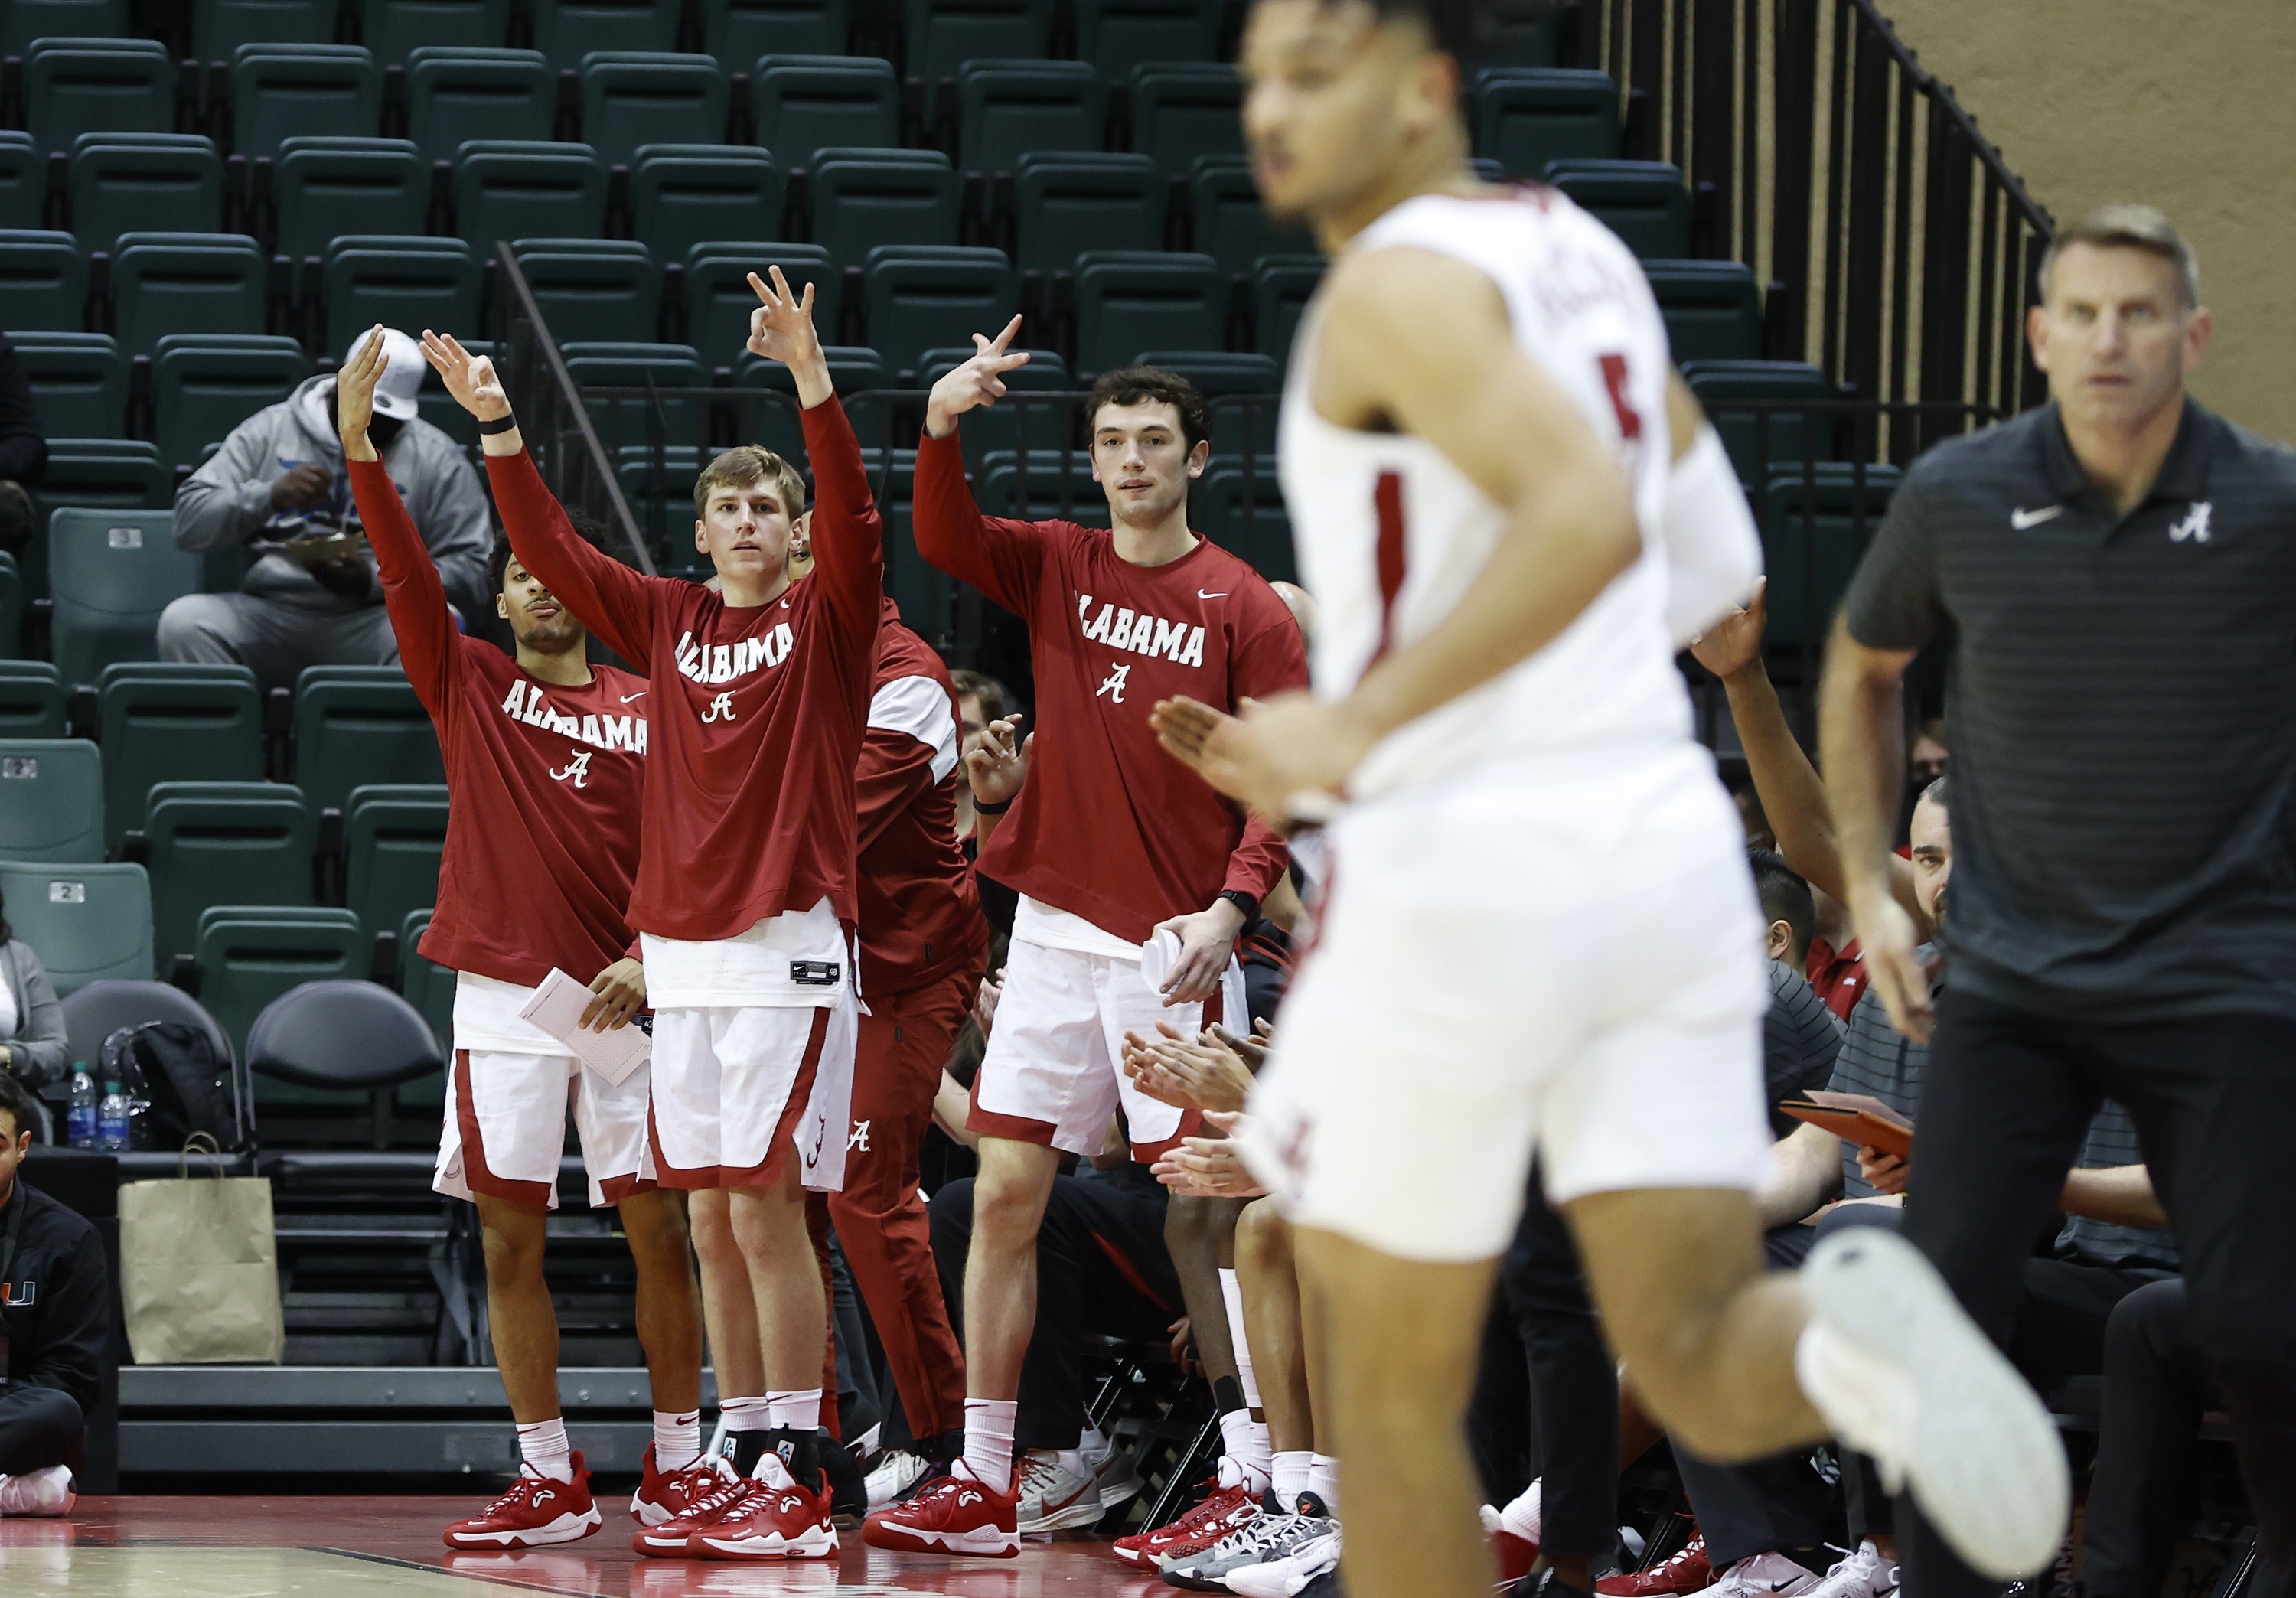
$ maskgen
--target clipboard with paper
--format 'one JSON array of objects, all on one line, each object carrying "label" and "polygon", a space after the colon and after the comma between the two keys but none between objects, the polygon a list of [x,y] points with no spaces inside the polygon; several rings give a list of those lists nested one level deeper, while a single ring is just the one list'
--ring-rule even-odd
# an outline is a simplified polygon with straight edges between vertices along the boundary
[{"label": "clipboard with paper", "polygon": [[1910,1157],[1914,1137],[1914,1124],[1898,1111],[1871,1095],[1812,1090],[1780,1103],[1777,1108],[1787,1116],[1824,1127],[1857,1146],[1870,1146],[1902,1159]]},{"label": "clipboard with paper", "polygon": [[650,1058],[651,1037],[640,1027],[632,1023],[603,1033],[581,1027],[580,1018],[594,996],[588,986],[562,970],[554,967],[520,1012],[522,1018],[559,1042],[607,1081],[617,1086]]}]

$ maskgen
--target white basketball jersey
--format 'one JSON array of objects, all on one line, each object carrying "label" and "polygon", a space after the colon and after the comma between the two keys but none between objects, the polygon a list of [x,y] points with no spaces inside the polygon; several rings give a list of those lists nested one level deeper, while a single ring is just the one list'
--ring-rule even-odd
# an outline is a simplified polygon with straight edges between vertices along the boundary
[{"label": "white basketball jersey", "polygon": [[[1396,731],[1376,746],[1349,781],[1350,797],[1367,799],[1480,766],[1514,766],[1606,751],[1622,758],[1678,753],[1690,735],[1689,705],[1664,621],[1668,586],[1660,528],[1671,456],[1665,398],[1671,362],[1663,322],[1639,264],[1613,234],[1560,193],[1536,185],[1489,199],[1424,194],[1398,206],[1357,236],[1351,253],[1407,246],[1459,258],[1484,271],[1501,289],[1518,346],[1569,394],[1629,476],[1644,551],[1559,636],[1505,673]],[[1303,578],[1320,607],[1311,675],[1320,698],[1343,698],[1382,653],[1414,643],[1439,626],[1480,577],[1508,518],[1426,438],[1343,430],[1314,411],[1310,380],[1323,309],[1320,298],[1302,320],[1286,389],[1280,431],[1281,472]]]}]

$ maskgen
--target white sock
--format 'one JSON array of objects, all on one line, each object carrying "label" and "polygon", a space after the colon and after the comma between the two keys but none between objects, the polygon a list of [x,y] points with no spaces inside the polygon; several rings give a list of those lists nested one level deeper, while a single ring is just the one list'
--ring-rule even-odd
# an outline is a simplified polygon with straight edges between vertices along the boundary
[{"label": "white sock", "polygon": [[1283,1508],[1288,1512],[1297,1512],[1299,1494],[1308,1488],[1313,1456],[1308,1451],[1276,1451],[1272,1455],[1271,1471],[1273,1487]]},{"label": "white sock", "polygon": [[1535,1544],[1541,1540],[1541,1482],[1535,1479],[1524,1491],[1500,1511],[1499,1520],[1504,1528],[1516,1537]]},{"label": "white sock", "polygon": [[810,1434],[821,1426],[820,1414],[824,1390],[817,1388],[813,1389],[769,1391],[766,1396],[767,1409],[767,1425],[770,1429],[786,1428]]},{"label": "white sock", "polygon": [[570,1482],[574,1477],[571,1453],[562,1416],[545,1422],[516,1426],[522,1461],[538,1474],[563,1482]]},{"label": "white sock", "polygon": [[963,1459],[974,1479],[1004,1494],[1011,1490],[1013,1446],[1017,1414],[1017,1402],[968,1398],[964,1402],[964,1441]]},{"label": "white sock", "polygon": [[1249,1411],[1237,1409],[1220,1415],[1219,1422],[1225,1447],[1218,1473],[1222,1487],[1245,1486],[1255,1497],[1264,1495],[1269,1487],[1268,1463],[1257,1457]]},{"label": "white sock", "polygon": [[658,1411],[652,1412],[656,1469],[665,1473],[690,1467],[701,1456],[700,1411],[681,1414]]},{"label": "white sock", "polygon": [[1263,1408],[1256,1380],[1246,1330],[1238,1275],[1234,1269],[1219,1269],[1218,1275],[1229,1327],[1239,1384],[1248,1409],[1258,1411]]},{"label": "white sock", "polygon": [[1335,1518],[1339,1515],[1339,1463],[1337,1458],[1318,1454],[1311,1455],[1308,1488],[1322,1500],[1327,1513]]},{"label": "white sock", "polygon": [[721,1414],[728,1432],[755,1431],[767,1430],[772,1423],[768,1413],[768,1398],[764,1396],[724,1398],[721,1402]]},{"label": "white sock", "polygon": [[1098,1428],[1087,1426],[1081,1430],[1077,1452],[1086,1460],[1093,1462],[1095,1467],[1112,1451],[1110,1440]]}]

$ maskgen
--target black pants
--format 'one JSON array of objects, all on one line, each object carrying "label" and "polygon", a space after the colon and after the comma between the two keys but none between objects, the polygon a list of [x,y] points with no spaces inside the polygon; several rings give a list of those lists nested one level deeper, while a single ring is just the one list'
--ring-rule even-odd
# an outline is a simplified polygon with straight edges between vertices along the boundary
[{"label": "black pants", "polygon": [[86,1432],[84,1418],[77,1401],[59,1390],[25,1384],[0,1382],[0,1475],[21,1475],[62,1464],[78,1471],[83,1463]]},{"label": "black pants", "polygon": [[[1923,1249],[1980,1325],[2007,1345],[2032,1239],[2044,1225],[2100,1101],[2108,1094],[2128,1107],[2185,1261],[2193,1340],[2218,1377],[2267,1553],[2282,1569],[2296,1560],[2296,1188],[2284,1180],[2284,1127],[2296,1113],[2296,1021],[2266,1015],[2225,1015],[2154,1024],[2058,1021],[1948,988],[1923,1087],[1919,1189],[1907,1215],[1906,1235]],[[1916,1598],[1988,1598],[1997,1586],[1964,1567],[1907,1502],[1900,1505],[1907,1592]]]},{"label": "black pants", "polygon": [[[1115,1181],[1056,1176],[1038,1235],[1037,1317],[1019,1384],[1014,1443],[1016,1449],[1072,1449],[1078,1446],[1086,1413],[1081,1362],[1084,1338],[1093,1334],[1163,1341],[1172,1323],[1186,1313],[1163,1237],[1165,1206],[1158,1197]],[[951,1182],[933,1195],[929,1206],[931,1243],[955,1332],[964,1340],[962,1287],[972,1233],[973,1179]]]}]

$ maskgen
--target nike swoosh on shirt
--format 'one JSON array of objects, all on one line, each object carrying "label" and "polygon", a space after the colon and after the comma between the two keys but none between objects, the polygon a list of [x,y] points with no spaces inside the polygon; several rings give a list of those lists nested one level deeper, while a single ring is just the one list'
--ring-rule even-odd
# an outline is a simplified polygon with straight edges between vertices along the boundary
[{"label": "nike swoosh on shirt", "polygon": [[626,704],[633,701],[636,698],[644,697],[648,691],[641,691],[637,693],[622,697],[619,701]]},{"label": "nike swoosh on shirt", "polygon": [[2065,508],[2062,504],[2030,512],[2020,507],[2013,509],[2010,520],[2013,529],[2024,530],[2061,515]]},{"label": "nike swoosh on shirt", "polygon": [[1206,600],[1227,596],[1226,592],[1210,593],[1198,589],[1198,598]]}]

